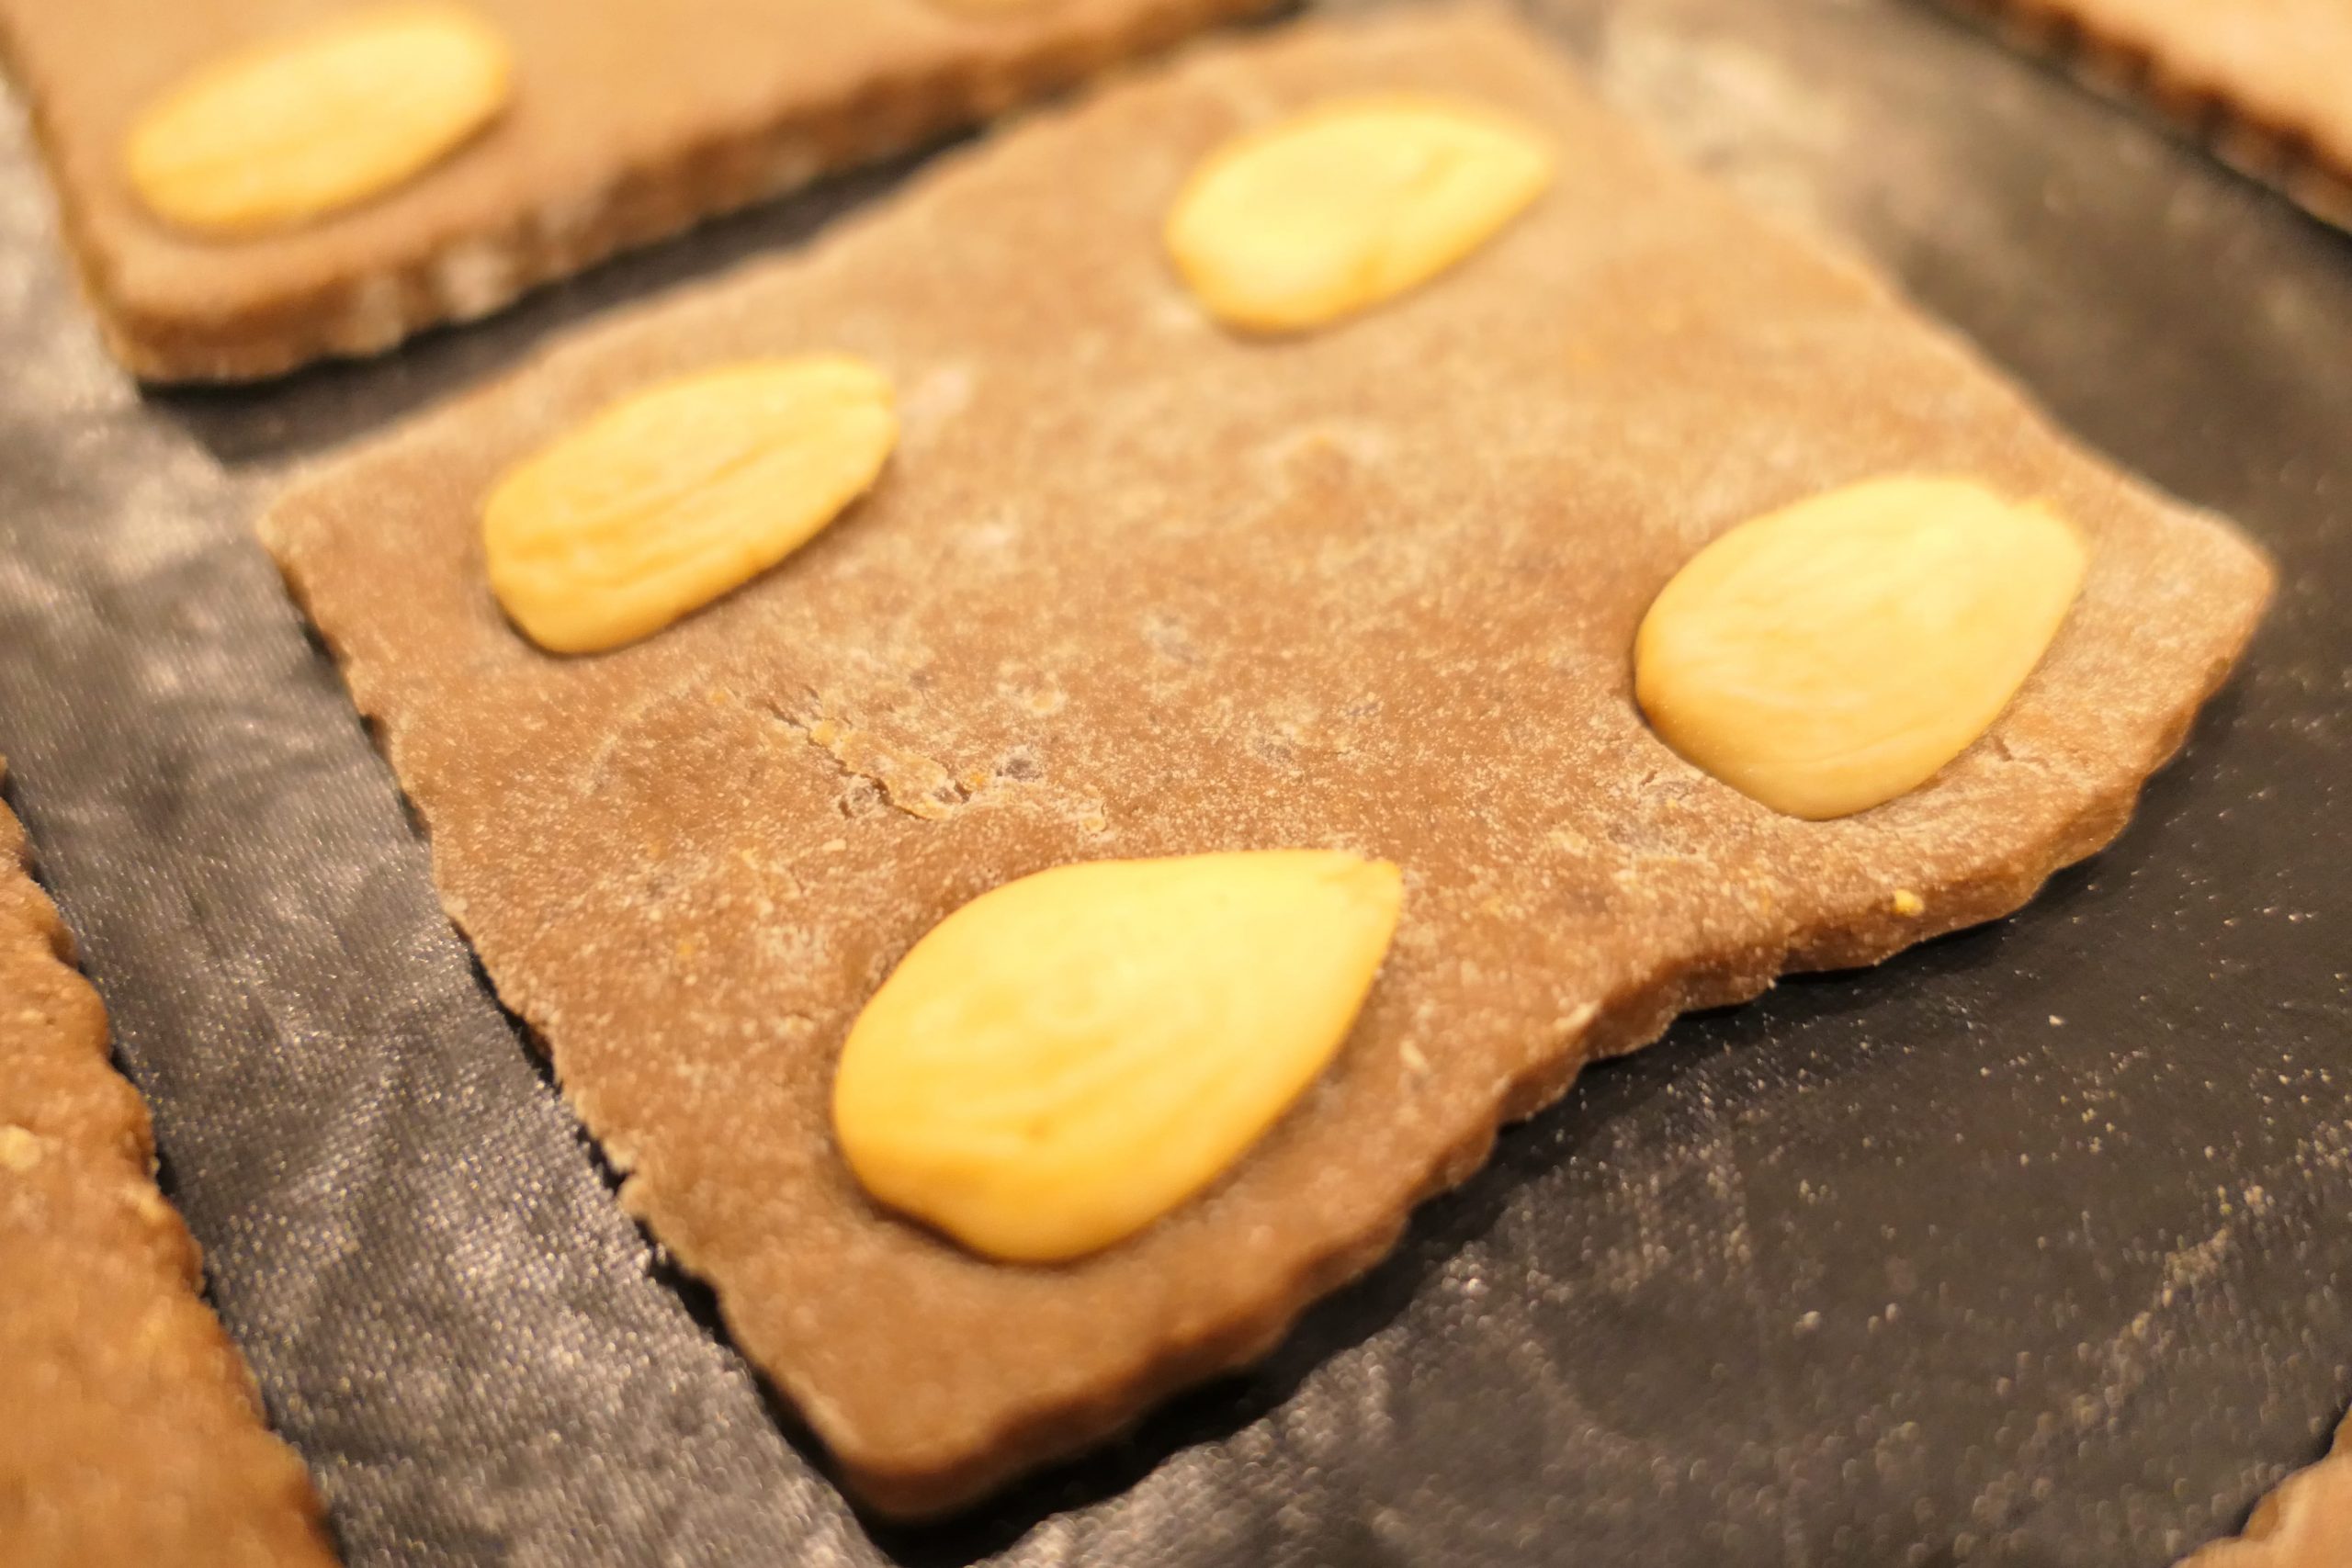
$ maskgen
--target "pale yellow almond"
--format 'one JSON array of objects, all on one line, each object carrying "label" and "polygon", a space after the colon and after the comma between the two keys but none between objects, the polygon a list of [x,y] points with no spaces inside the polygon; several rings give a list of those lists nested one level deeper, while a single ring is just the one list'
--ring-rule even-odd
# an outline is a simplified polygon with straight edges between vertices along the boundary
[{"label": "pale yellow almond", "polygon": [[1477,250],[1533,201],[1553,177],[1553,153],[1535,133],[1482,107],[1434,97],[1401,94],[1335,100],[1235,139],[1213,152],[1192,175],[1167,219],[1164,239],[1181,276],[1211,313],[1230,325],[1256,332],[1293,332],[1322,325],[1370,308],[1426,282]]},{"label": "pale yellow almond", "polygon": [[502,35],[467,7],[424,0],[353,10],[321,25],[267,40],[201,68],[160,96],[135,121],[125,145],[125,169],[134,192],[158,216],[192,231],[232,236],[290,227],[355,206],[413,180],[481,131],[504,108],[511,92],[511,61]]},{"label": "pale yellow almond", "polygon": [[1659,736],[1690,761],[1773,809],[1809,819],[1833,818],[1867,809],[1917,788],[1985,733],[2043,657],[2080,591],[2088,558],[2074,527],[2039,504],[2013,504],[1979,483],[1955,479],[1889,478],[1832,491],[1740,525],[1694,556],[1657,598],[1637,634],[1635,696]]},{"label": "pale yellow almond", "polygon": [[1382,964],[1402,908],[1398,868],[1337,852],[1274,851],[1065,865],[1005,885],[965,905],[916,943],[857,1018],[842,1053],[832,1098],[835,1132],[848,1166],[875,1198],[995,1258],[1038,1263],[1080,1257],[1139,1231],[1209,1186],[1251,1147],[1325,1068],[1346,1038]]},{"label": "pale yellow almond", "polygon": [[828,355],[734,365],[659,385],[611,407],[507,472],[484,504],[483,536],[489,581],[501,604],[523,633],[551,652],[580,653],[612,649],[644,637],[764,572],[817,534],[876,481],[896,443],[898,426],[890,381],[880,370],[854,357]]}]

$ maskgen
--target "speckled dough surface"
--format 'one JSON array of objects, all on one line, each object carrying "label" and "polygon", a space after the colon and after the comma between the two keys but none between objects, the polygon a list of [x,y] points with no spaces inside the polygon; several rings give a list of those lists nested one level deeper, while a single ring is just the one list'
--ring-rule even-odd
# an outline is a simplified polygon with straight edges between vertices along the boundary
[{"label": "speckled dough surface", "polygon": [[120,164],[123,135],[141,107],[194,67],[221,53],[349,8],[344,0],[0,0],[0,54],[28,98],[87,296],[118,357],[140,376],[163,380],[253,378],[325,356],[376,353],[424,326],[487,314],[528,288],[838,168],[917,145],[1217,19],[1263,8],[1268,0],[1042,0],[1030,7],[962,6],[928,0],[469,0],[508,38],[516,61],[514,99],[492,129],[410,184],[374,201],[300,230],[230,243],[185,235],[150,215],[130,191]]},{"label": "speckled dough surface", "polygon": [[2274,183],[2316,215],[2352,228],[2352,97],[2344,87],[2352,68],[2352,7],[2335,0],[1955,0],[1961,6],[1993,17],[2015,39],[2054,55],[2097,86],[2148,100],[2245,172]]},{"label": "speckled dough surface", "polygon": [[25,841],[14,817],[0,807],[0,1560],[13,1568],[286,1568],[333,1563],[309,1480],[299,1460],[264,1428],[243,1362],[201,1300],[197,1247],[154,1184],[147,1111],[134,1090],[108,1064],[106,1017],[96,996],[71,965],[65,928],[24,869]]},{"label": "speckled dough surface", "polygon": [[2352,1560],[2352,1418],[2346,1420],[2328,1458],[2292,1476],[2257,1506],[2242,1537],[2211,1544],[2183,1562],[2179,1568],[2336,1568]]},{"label": "speckled dough surface", "polygon": [[[1860,273],[1784,237],[1654,151],[1518,26],[1486,12],[1414,11],[1220,48],[994,139],[810,250],[608,327],[297,488],[263,528],[430,829],[439,886],[505,1000],[545,1038],[569,1098],[628,1178],[623,1199],[717,1292],[737,1341],[803,1410],[864,1496],[889,1511],[933,1511],[1115,1427],[1160,1393],[1263,1352],[1307,1303],[1383,1255],[1416,1201],[1476,1167],[1499,1122],[1547,1104],[1587,1061],[1645,1043],[1679,1010],[1752,995],[1783,969],[1852,964],[2018,906],[2052,869],[2105,843],[2246,639],[2268,589],[2264,560],[2229,527],[2160,501],[2059,438],[2008,388]],[[1404,928],[1356,1032],[1325,1080],[1213,1192],[1123,1246],[1062,1269],[986,1264],[866,1203],[829,1143],[832,1058],[854,1011],[916,937],[984,888],[1062,861],[1275,845],[1339,846],[1396,858],[1408,876]],[[1917,795],[1839,823],[1780,818],[1684,765],[1645,729],[1629,697],[1628,647],[1650,597],[1705,539],[1755,513],[1870,474],[1961,471],[2058,504],[2095,542],[2086,592],[2044,664],[1990,736]],[[503,624],[481,575],[478,500],[514,458],[645,380],[729,357],[820,348],[868,355],[901,387],[904,441],[876,492],[778,570],[649,642],[592,660],[547,658]],[[1334,331],[1270,345],[1210,325],[1168,272],[1157,237],[1167,199],[1220,139],[1327,94],[1399,86],[1463,95],[1527,118],[1561,146],[1559,182],[1500,240],[1429,288]]]}]

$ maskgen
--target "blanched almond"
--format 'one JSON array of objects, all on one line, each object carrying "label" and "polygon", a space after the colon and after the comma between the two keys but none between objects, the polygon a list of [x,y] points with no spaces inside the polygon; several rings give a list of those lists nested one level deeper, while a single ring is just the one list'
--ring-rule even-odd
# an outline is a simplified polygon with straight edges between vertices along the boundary
[{"label": "blanched almond", "polygon": [[1479,107],[1430,97],[1394,95],[1333,101],[1217,148],[1192,176],[1167,220],[1165,239],[1181,276],[1211,312],[1228,324],[1258,332],[1289,332],[1317,326],[1369,308],[1427,281],[1476,250],[1531,203],[1552,178],[1552,153],[1532,132]]},{"label": "blanched almond", "polygon": [[734,366],[668,382],[616,404],[509,471],[485,503],[483,531],[489,578],[499,601],[524,633],[552,652],[586,652],[610,649],[644,637],[765,571],[821,530],[876,480],[898,438],[891,385],[879,369],[845,355],[816,355]]},{"label": "blanched almond", "polygon": [[873,1196],[991,1257],[1029,1262],[1069,1258],[1101,1248],[1148,1224],[1210,1184],[1257,1141],[1325,1067],[1348,1034],[1394,934],[1403,895],[1397,868],[1336,852],[1277,851],[1059,866],[994,889],[949,916],[910,950],[855,1021],[842,1056],[832,1101],[836,1134],[849,1166]]},{"label": "blanched almond", "polygon": [[2040,661],[2078,593],[2088,558],[2076,531],[2041,506],[2012,504],[1973,481],[1899,477],[1855,485],[1745,523],[1718,538],[1690,561],[1652,604],[1635,648],[1635,695],[1658,735],[1690,761],[1770,807],[1797,817],[1826,819],[1864,810],[1918,787],[1984,733]]},{"label": "blanched almond", "polygon": [[477,133],[504,107],[510,93],[511,59],[502,36],[469,9],[433,0],[413,0],[355,11],[316,27],[266,42],[200,69],[164,95],[138,118],[125,146],[126,173],[135,192],[155,214],[190,230],[232,236],[294,225],[357,204],[412,179]]}]

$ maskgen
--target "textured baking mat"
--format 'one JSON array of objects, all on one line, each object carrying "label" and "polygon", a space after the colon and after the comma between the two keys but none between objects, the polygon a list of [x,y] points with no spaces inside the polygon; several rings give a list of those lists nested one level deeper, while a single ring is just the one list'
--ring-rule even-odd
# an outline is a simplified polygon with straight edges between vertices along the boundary
[{"label": "textured baking mat", "polygon": [[125,1063],[153,1100],[170,1178],[280,1427],[313,1463],[352,1563],[1277,1563],[2158,1564],[2234,1523],[2260,1490],[2316,1453],[2352,1389],[2352,859],[2340,827],[2352,745],[2352,242],[1926,8],[1898,0],[1551,0],[1540,9],[1623,107],[1769,208],[1858,245],[2034,387],[2064,423],[2170,488],[2244,519],[2280,557],[2283,592],[2251,660],[2118,845],[2012,921],[1919,950],[1871,975],[1792,982],[1751,1008],[1690,1020],[1646,1055],[1590,1073],[1565,1105],[1506,1136],[1489,1170],[1421,1214],[1395,1259],[1318,1310],[1261,1370],[1182,1399],[1106,1453],[1024,1486],[952,1529],[877,1533],[843,1507],[807,1445],[612,1204],[608,1183],[438,912],[396,791],[247,530],[287,468],[512,362],[561,324],[805,234],[890,178],[853,180],[592,276],[482,329],[425,339],[399,358],[237,395],[142,400],[108,367],[74,301],[19,124],[0,137],[0,750],[53,885],[111,1006]]}]

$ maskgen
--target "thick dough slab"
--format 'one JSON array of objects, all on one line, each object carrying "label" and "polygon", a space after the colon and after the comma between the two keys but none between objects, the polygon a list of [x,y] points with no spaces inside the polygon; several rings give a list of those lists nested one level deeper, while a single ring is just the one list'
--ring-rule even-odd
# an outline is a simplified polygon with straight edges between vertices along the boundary
[{"label": "thick dough slab", "polygon": [[189,237],[153,219],[131,194],[120,164],[123,135],[144,104],[201,62],[349,7],[337,0],[0,0],[0,54],[28,99],[85,290],[115,354],[137,375],[157,380],[241,379],[273,375],[320,357],[373,354],[429,325],[485,316],[529,288],[838,169],[918,145],[1221,18],[1262,9],[1271,0],[1043,0],[1027,6],[930,0],[467,0],[508,38],[516,60],[515,99],[491,130],[408,186],[307,229],[231,243]]},{"label": "thick dough slab", "polygon": [[2276,186],[2315,215],[2341,226],[2352,227],[2352,97],[2344,85],[2352,75],[2352,8],[2332,0],[1950,0],[1993,21],[2011,39],[2056,59],[2097,88],[2151,103],[2243,172]]},{"label": "thick dough slab", "polygon": [[300,1460],[266,1430],[243,1363],[201,1300],[198,1248],[154,1184],[148,1115],[137,1094],[109,1066],[105,1014],[96,994],[71,965],[69,939],[53,908],[24,871],[25,841],[14,818],[0,807],[0,1560],[14,1568],[251,1568],[333,1563],[317,1499]]},{"label": "thick dough slab", "polygon": [[[1415,9],[1225,47],[1000,136],[810,250],[602,330],[298,488],[263,528],[433,833],[437,880],[504,998],[548,1043],[567,1094],[628,1178],[623,1199],[718,1294],[739,1344],[800,1406],[866,1500],[891,1512],[937,1511],[1118,1427],[1156,1398],[1265,1350],[1306,1304],[1382,1256],[1415,1202],[1478,1166],[1499,1123],[1550,1103],[1587,1062],[1651,1040],[1679,1010],[1750,997],[1783,970],[1854,964],[2016,908],[2051,871],[2103,845],[2247,639],[2269,587],[2266,562],[2233,529],[2152,496],[2052,432],[2013,390],[1865,276],[1768,228],[1604,110],[1530,33],[1496,13]],[[869,1205],[829,1143],[832,1061],[855,1010],[918,935],[989,886],[1075,859],[1283,845],[1346,848],[1399,860],[1408,878],[1404,928],[1356,1032],[1327,1078],[1213,1192],[1124,1245],[1060,1269],[988,1264]],[[1822,825],[1776,816],[1682,763],[1641,724],[1629,687],[1634,626],[1658,588],[1711,536],[1773,505],[1870,475],[1918,468],[1970,474],[2060,506],[2095,542],[2086,594],[2045,663],[1988,737],[1919,793]],[[481,576],[479,502],[505,465],[623,392],[716,360],[826,347],[869,356],[902,389],[903,442],[876,491],[779,570],[650,641],[594,660],[548,658],[503,624]],[[1160,218],[1195,161],[1228,134],[1330,94],[1388,87],[1454,93],[1527,118],[1561,148],[1559,182],[1495,243],[1428,288],[1336,330],[1275,343],[1241,341],[1206,321],[1163,259]]]}]

